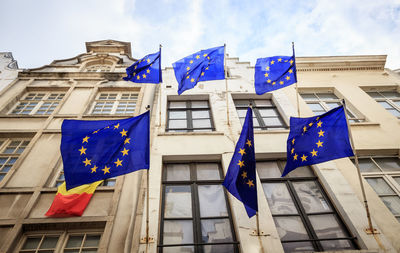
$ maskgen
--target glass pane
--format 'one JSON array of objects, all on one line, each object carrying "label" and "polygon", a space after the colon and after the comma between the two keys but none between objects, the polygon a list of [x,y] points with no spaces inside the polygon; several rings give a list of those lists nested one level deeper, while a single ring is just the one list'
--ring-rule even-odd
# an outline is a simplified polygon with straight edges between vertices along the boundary
[{"label": "glass pane", "polygon": [[83,253],[96,253],[97,251],[98,250],[90,249],[85,249],[87,250],[82,250]]},{"label": "glass pane", "polygon": [[274,116],[278,116],[279,115],[277,111],[275,110],[277,109],[272,109],[272,108],[270,109],[260,109],[258,110],[262,117]]},{"label": "glass pane", "polygon": [[301,220],[300,217],[296,216],[293,216],[289,217],[274,217],[274,218],[278,233],[282,241],[285,240],[296,240],[309,239],[309,237]]},{"label": "glass pane", "polygon": [[224,244],[220,245],[204,245],[203,247],[203,251],[201,252],[208,253],[230,253],[235,252],[234,247],[235,249],[235,246],[231,244]]},{"label": "glass pane", "polygon": [[97,247],[99,245],[100,237],[102,236],[98,235],[88,235],[87,234],[86,239],[84,243],[84,247]]},{"label": "glass pane", "polygon": [[186,102],[184,101],[173,101],[172,103],[172,100],[169,104],[169,108],[186,108]]},{"label": "glass pane", "polygon": [[288,177],[313,177],[314,175],[310,167],[306,166],[302,167],[299,167],[289,173],[285,178]]},{"label": "glass pane", "polygon": [[164,220],[163,245],[164,244],[184,244],[193,243],[193,225],[191,220],[181,220],[176,221]]},{"label": "glass pane", "polygon": [[[361,172],[380,172],[379,168],[374,164],[372,160],[368,158],[363,158],[365,159],[359,159],[359,165]],[[353,161],[352,159],[353,163],[355,163],[354,159]]]},{"label": "glass pane", "polygon": [[397,196],[389,196],[385,197],[381,197],[381,198],[384,203],[394,215],[400,215],[400,198]]},{"label": "glass pane", "polygon": [[305,181],[303,182],[293,182],[294,187],[299,197],[304,208],[307,213],[322,212],[332,211],[328,203],[322,194],[319,188],[315,182],[311,181]]},{"label": "glass pane", "polygon": [[325,104],[327,105],[329,109],[332,109],[337,107],[341,105],[339,102],[326,102]]},{"label": "glass pane", "polygon": [[38,238],[27,238],[22,249],[37,249],[39,245],[41,239],[40,237]]},{"label": "glass pane", "polygon": [[223,189],[223,185],[198,185],[198,191],[200,206],[200,216],[203,217],[228,216],[226,205],[225,195]]},{"label": "glass pane", "polygon": [[246,116],[247,110],[248,109],[237,109],[238,117],[243,118]]},{"label": "glass pane", "polygon": [[367,92],[367,94],[371,96],[373,98],[382,98],[383,96],[377,92]]},{"label": "glass pane", "polygon": [[186,111],[169,111],[169,118],[172,119],[186,119]]},{"label": "glass pane", "polygon": [[308,105],[312,111],[325,111],[325,109],[318,103],[308,103]]},{"label": "glass pane", "polygon": [[256,166],[257,170],[257,172],[260,178],[279,178],[281,175],[282,174],[279,169],[278,166],[277,162],[257,162]]},{"label": "glass pane", "polygon": [[234,102],[235,106],[246,107],[248,107],[250,102],[249,100],[234,100]]},{"label": "glass pane", "polygon": [[266,197],[272,214],[297,214],[297,210],[286,186],[284,183],[264,183],[262,184],[264,191],[264,193]]},{"label": "glass pane", "polygon": [[393,177],[393,178],[399,185],[400,188],[400,177]]},{"label": "glass pane", "polygon": [[70,236],[67,243],[66,247],[69,248],[80,247],[82,243],[83,237],[85,236],[81,235],[75,236],[74,234],[74,236]]},{"label": "glass pane", "polygon": [[377,102],[385,108],[387,109],[390,108],[388,109],[394,108],[388,103],[383,101],[379,101]]},{"label": "glass pane", "polygon": [[197,180],[220,180],[221,178],[220,173],[218,168],[218,164],[212,163],[198,163],[200,164],[196,164],[196,168]]},{"label": "glass pane", "polygon": [[51,249],[55,248],[58,241],[58,236],[56,237],[52,237],[46,236],[43,241],[40,247],[40,249]]},{"label": "glass pane", "polygon": [[321,241],[321,244],[324,250],[327,251],[333,251],[350,249],[354,249],[351,242],[348,240],[331,240],[327,241]]},{"label": "glass pane", "polygon": [[374,158],[374,159],[382,169],[382,170],[387,171],[400,171],[400,159],[396,158]]},{"label": "glass pane", "polygon": [[192,111],[192,118],[195,119],[206,118],[210,118],[210,115],[208,110],[203,110],[205,111]]},{"label": "glass pane", "polygon": [[395,193],[390,187],[384,180],[383,178],[365,178],[365,179],[376,192],[378,195],[387,194],[393,194]]},{"label": "glass pane", "polygon": [[193,119],[193,128],[211,128],[211,124],[210,119],[203,119],[199,120],[195,119],[194,121]]},{"label": "glass pane", "polygon": [[208,102],[206,101],[192,101],[191,106],[193,108],[208,108]]},{"label": "glass pane", "polygon": [[310,252],[314,251],[314,249],[311,243],[312,242],[293,242],[291,243],[282,243],[283,247],[285,252]]},{"label": "glass pane", "polygon": [[318,93],[317,96],[322,100],[329,100],[338,99],[338,98],[335,94],[331,93]]},{"label": "glass pane", "polygon": [[316,233],[319,238],[331,238],[346,237],[347,235],[343,230],[336,219],[335,215],[330,214],[326,214],[324,215],[310,215],[309,218],[314,229]]},{"label": "glass pane", "polygon": [[279,118],[263,118],[264,122],[266,126],[284,126],[284,125],[283,121]]},{"label": "glass pane", "polygon": [[307,101],[312,100],[317,100],[317,97],[313,94],[300,94],[303,99]]},{"label": "glass pane", "polygon": [[256,100],[254,101],[256,106],[272,106],[272,101],[270,100]]},{"label": "glass pane", "polygon": [[395,109],[392,109],[387,111],[391,112],[390,113],[397,117],[400,117],[400,112]]},{"label": "glass pane", "polygon": [[388,92],[379,92],[387,98],[399,98],[400,96],[400,94],[397,92],[392,92],[386,91]]},{"label": "glass pane", "polygon": [[168,218],[181,217],[192,217],[192,207],[191,194],[191,190],[190,186],[165,186],[165,202],[164,217]]},{"label": "glass pane", "polygon": [[187,128],[187,121],[185,120],[169,120],[169,128]]},{"label": "glass pane", "polygon": [[190,178],[190,168],[188,164],[167,164],[166,167],[167,178],[166,176],[167,181],[178,181],[189,180]]},{"label": "glass pane", "polygon": [[201,220],[202,240],[202,242],[206,243],[221,242],[229,242],[233,241],[232,233],[230,224],[229,223],[229,219],[213,219],[209,220]]},{"label": "glass pane", "polygon": [[194,246],[181,246],[179,247],[163,247],[162,250],[163,253],[193,253],[194,251]]}]

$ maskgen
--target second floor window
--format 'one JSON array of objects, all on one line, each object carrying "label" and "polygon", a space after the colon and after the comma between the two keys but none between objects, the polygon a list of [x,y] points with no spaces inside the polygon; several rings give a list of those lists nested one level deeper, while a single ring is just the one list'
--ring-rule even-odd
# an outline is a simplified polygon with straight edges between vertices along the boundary
[{"label": "second floor window", "polygon": [[114,114],[134,114],[138,98],[138,92],[102,92],[97,94],[96,98],[92,106],[91,110],[91,114],[107,114],[105,115]]},{"label": "second floor window", "polygon": [[65,93],[47,92],[29,92],[23,96],[23,97],[11,111],[10,114],[25,115],[47,115],[52,113],[58,105],[61,99],[64,97]]},{"label": "second floor window", "polygon": [[[335,94],[331,93],[303,93],[299,95],[305,100],[305,101],[309,107],[314,113],[315,115],[319,115],[324,113],[328,111],[341,105],[341,99],[338,98]],[[364,122],[365,118],[357,115],[357,114],[353,112],[347,107],[347,113],[349,120],[350,123],[360,122]]]},{"label": "second floor window", "polygon": [[172,132],[195,132],[214,131],[210,108],[208,101],[202,100],[196,101],[168,101],[168,116],[167,131]]},{"label": "second floor window", "polygon": [[235,106],[240,120],[243,126],[246,115],[247,109],[251,102],[253,109],[253,125],[254,129],[270,130],[271,129],[287,129],[287,125],[283,120],[277,108],[273,103],[271,99],[265,99],[261,100],[257,99],[238,99],[234,100]]},{"label": "second floor window", "polygon": [[29,143],[29,140],[25,139],[0,139],[0,181],[3,179],[10,170],[19,157],[23,152]]},{"label": "second floor window", "polygon": [[399,93],[395,91],[382,91],[378,92],[367,92],[368,96],[369,95],[376,101],[385,108],[385,109],[396,117],[400,119],[400,93]]}]

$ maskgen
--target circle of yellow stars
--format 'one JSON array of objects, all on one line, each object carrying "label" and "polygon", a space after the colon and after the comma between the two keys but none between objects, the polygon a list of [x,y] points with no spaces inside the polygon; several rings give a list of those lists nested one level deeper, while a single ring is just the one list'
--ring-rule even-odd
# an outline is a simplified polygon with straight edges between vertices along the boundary
[{"label": "circle of yellow stars", "polygon": [[[92,164],[92,160],[91,160],[87,157],[86,156],[87,147],[85,147],[85,144],[88,144],[91,137],[89,136],[85,136],[82,140],[82,145],[80,149],[77,150],[80,152],[80,157],[81,155],[84,160],[82,162],[86,168],[88,165],[91,173],[97,173],[99,168],[96,164]],[[122,151],[120,151],[122,154],[122,159],[121,161],[118,157],[117,160],[113,162],[115,164],[115,168],[122,166],[123,158],[129,154],[130,149],[128,149],[124,146]],[[132,138],[128,138],[127,135],[128,132],[124,129],[119,133],[123,139],[124,143],[124,145],[129,144],[130,144]],[[105,174],[109,173],[112,168],[111,164],[110,166],[105,165],[99,172],[101,171]],[[91,135],[96,134],[103,130],[109,129],[111,127],[109,126],[105,126],[107,127],[93,131]],[[115,131],[119,131],[120,129],[120,125],[119,123],[117,124],[112,126],[112,130]]]},{"label": "circle of yellow stars", "polygon": [[[255,187],[254,180],[249,179],[247,173],[247,171],[243,168],[242,170],[242,167],[245,167],[245,164],[243,160],[241,159],[240,158],[237,164],[238,166],[239,164],[240,169],[242,172],[240,176],[241,176],[244,183],[248,185],[249,188],[253,188]],[[240,153],[242,157],[247,154],[245,148],[246,148],[246,144],[249,148],[253,145],[251,141],[248,138],[243,149],[241,148],[240,147],[238,153]]]},{"label": "circle of yellow stars", "polygon": [[[134,70],[136,70],[133,73],[134,78],[136,75],[136,79],[139,80],[142,78],[142,79],[146,79],[148,75],[149,74],[151,73],[150,66],[151,68],[153,64],[151,64],[150,65],[151,61],[148,57],[146,59],[146,57],[142,59],[138,62],[138,64],[134,66]],[[141,63],[146,61],[148,65],[149,63],[150,64],[144,73],[141,75],[138,73],[136,73],[137,66]]]},{"label": "circle of yellow stars", "polygon": [[206,68],[204,68],[200,74],[200,76],[195,77],[191,77],[190,75],[191,73],[192,65],[194,62],[194,60],[190,60],[188,66],[186,66],[186,71],[187,71],[185,76],[186,79],[190,79],[190,82],[193,83],[198,82],[200,78],[204,76],[206,70],[209,70],[209,66],[211,65],[210,59],[211,61],[211,59],[207,53],[203,53],[205,54],[196,54],[194,58],[197,60],[203,61],[206,59],[208,60],[208,64]]},{"label": "circle of yellow stars", "polygon": [[[288,81],[291,79],[290,74],[294,73],[293,72],[293,70],[292,66],[294,62],[293,58],[292,60],[291,58],[289,62],[291,66],[287,72],[288,73],[290,73],[284,77],[284,79],[280,79],[284,76],[285,73],[281,76],[275,80],[271,80],[269,76],[270,76],[270,72],[269,74],[270,69],[270,65],[274,65],[276,63],[275,60],[272,60],[268,62],[269,66],[266,66],[265,69],[264,77],[267,79],[267,83],[273,85],[274,85],[278,82],[282,86],[285,82],[285,78],[287,82]],[[277,63],[288,62],[288,60],[283,60],[282,58],[278,58],[277,61]],[[279,82],[277,81],[280,80]]]}]

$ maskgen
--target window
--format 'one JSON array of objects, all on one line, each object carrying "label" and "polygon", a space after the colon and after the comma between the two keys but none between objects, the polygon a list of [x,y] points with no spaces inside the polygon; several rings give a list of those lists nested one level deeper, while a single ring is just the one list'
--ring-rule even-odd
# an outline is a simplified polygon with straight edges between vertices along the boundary
[{"label": "window", "polygon": [[86,67],[86,72],[110,72],[111,70],[111,65],[105,65],[98,64],[94,65],[91,65]]},{"label": "window", "polygon": [[356,249],[355,237],[351,237],[349,233],[329,199],[326,195],[310,167],[300,167],[293,171],[283,178],[280,177],[284,167],[285,161],[267,161],[265,162],[257,162],[257,171],[279,235],[285,252],[322,251]]},{"label": "window", "polygon": [[210,109],[208,101],[197,100],[199,101],[168,101],[168,118],[167,131],[172,132],[193,132],[214,131],[214,128],[211,116]]},{"label": "window", "polygon": [[135,111],[136,105],[138,98],[138,93],[136,92],[126,93],[128,92],[109,92],[111,93],[104,92],[100,92],[97,96],[94,102],[91,110],[91,114],[133,114]]},{"label": "window", "polygon": [[382,201],[393,214],[400,223],[400,159],[395,157],[365,157],[363,158],[359,158],[359,162],[360,170],[364,178],[375,191]]},{"label": "window", "polygon": [[0,181],[3,179],[10,170],[19,157],[23,152],[29,143],[29,140],[23,139],[0,139]]},{"label": "window", "polygon": [[219,163],[188,163],[186,164],[165,164],[163,172],[163,190],[160,233],[159,252],[238,252],[238,245],[233,228],[229,206],[227,200],[226,192],[221,184],[223,181],[223,173]]},{"label": "window", "polygon": [[61,101],[65,94],[64,93],[48,92],[29,92],[21,99],[15,107],[9,114],[26,115],[47,115],[52,113],[58,105],[60,101]]},{"label": "window", "polygon": [[395,91],[382,91],[378,92],[367,92],[367,94],[371,96],[374,99],[388,111],[394,115],[396,117],[400,119],[400,93],[399,93]]},{"label": "window", "polygon": [[253,123],[254,129],[260,129],[264,130],[271,129],[287,129],[287,126],[280,115],[276,107],[273,103],[271,99],[256,100],[252,99],[238,99],[234,101],[235,105],[238,116],[243,126],[246,115],[247,109],[250,103],[252,104],[253,108]]},{"label": "window", "polygon": [[[59,187],[65,180],[64,172],[65,171],[61,170],[58,175],[53,185],[55,187]],[[116,183],[116,177],[112,177],[114,178],[109,178],[104,180],[103,183],[98,186],[103,186],[114,187]]]},{"label": "window", "polygon": [[77,233],[63,232],[65,233],[43,234],[29,234],[25,236],[24,241],[19,251],[20,252],[34,253],[35,252],[39,253],[41,252],[46,253],[51,252],[55,252],[56,249],[61,247],[64,252],[75,252],[79,253],[84,252],[97,252],[101,236],[101,233]]},{"label": "window", "polygon": [[[305,100],[305,101],[310,108],[314,113],[315,115],[319,115],[324,113],[332,109],[341,105],[341,99],[338,98],[335,94],[331,93],[303,93],[299,95]],[[360,122],[364,122],[366,118],[360,117],[358,116],[347,107],[347,114],[350,123]]]}]

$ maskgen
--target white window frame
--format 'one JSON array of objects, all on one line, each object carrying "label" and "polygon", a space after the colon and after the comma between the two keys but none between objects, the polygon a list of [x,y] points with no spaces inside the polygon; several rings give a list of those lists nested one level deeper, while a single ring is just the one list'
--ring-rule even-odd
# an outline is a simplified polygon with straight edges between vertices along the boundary
[{"label": "white window frame", "polygon": [[[113,114],[122,115],[133,115],[136,111],[137,106],[138,104],[139,96],[139,92],[135,91],[99,91],[95,98],[89,111],[90,116],[91,115],[115,115]],[[103,102],[108,104],[112,106],[109,112],[103,113],[104,108],[104,104],[103,106],[100,112],[101,113],[94,113],[98,105]],[[126,112],[129,103],[130,103],[134,102],[134,107],[132,112]],[[125,112],[122,113],[118,112],[120,107],[119,106],[124,103],[128,103],[127,104],[125,107]],[[125,99],[123,96],[128,94],[130,98],[132,95],[136,95],[136,98],[132,99],[128,98],[129,99]],[[108,96],[113,95],[111,94],[115,94],[115,99],[108,99]],[[107,99],[102,99],[102,95],[107,95]]]},{"label": "white window frame", "polygon": [[[379,102],[385,102],[388,104],[395,110],[399,113],[399,116],[397,116],[393,114],[390,112],[392,110],[389,110],[382,105],[380,105],[384,108],[395,117],[398,117],[396,118],[400,119],[400,94],[397,90],[366,90],[365,92],[373,99],[379,104]],[[399,94],[399,97],[397,98],[393,98],[387,97],[383,94],[386,92],[393,92]],[[383,97],[381,98],[379,98],[373,97],[368,93],[377,93]],[[399,104],[396,104],[396,102],[399,103]]]},{"label": "white window frame", "polygon": [[[5,159],[5,163],[1,162],[0,165],[0,182],[5,178],[9,171],[13,169],[14,165],[18,160],[21,155],[25,150],[28,145],[29,145],[30,139],[26,138],[1,138],[0,141],[0,159]],[[8,165],[12,165],[8,162],[13,158],[17,159],[11,164],[13,165],[7,169],[9,170],[4,170],[4,168]],[[15,147],[14,151],[10,153],[4,153],[6,152],[8,148],[13,148],[11,147]],[[21,142],[17,145],[10,145],[17,141]],[[17,152],[22,148],[23,148],[23,152]]]},{"label": "white window frame", "polygon": [[[64,97],[66,92],[60,91],[28,91],[23,96],[9,112],[8,115],[49,115],[53,113],[56,108],[57,108]],[[26,105],[18,112],[16,112],[17,108],[23,106],[24,102]],[[24,112],[27,107],[32,107],[32,110],[26,110],[26,111],[30,113],[20,113]],[[50,105],[44,108],[48,102]],[[53,100],[52,98],[55,94],[55,98]],[[39,113],[40,111],[44,111],[44,113]],[[51,107],[55,107],[51,110],[50,109]],[[32,103],[32,105],[29,104]]]}]

